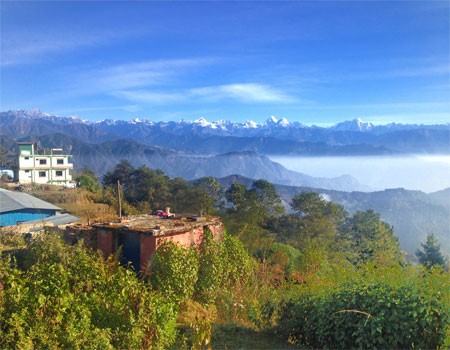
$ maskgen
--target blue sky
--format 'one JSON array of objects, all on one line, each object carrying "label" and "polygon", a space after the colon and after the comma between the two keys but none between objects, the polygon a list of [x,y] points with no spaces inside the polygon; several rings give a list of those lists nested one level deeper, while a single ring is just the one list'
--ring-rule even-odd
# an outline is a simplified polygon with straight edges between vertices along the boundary
[{"label": "blue sky", "polygon": [[358,117],[379,124],[391,122],[410,123],[445,123],[450,121],[449,6],[448,1],[234,1],[230,2],[210,1],[128,1],[77,1],[7,1],[1,0],[1,110],[38,108],[42,111],[62,116],[77,115],[88,120],[147,118],[155,121],[205,118],[210,121],[224,119],[242,122],[249,119],[261,122],[273,115],[308,124],[327,125]]}]

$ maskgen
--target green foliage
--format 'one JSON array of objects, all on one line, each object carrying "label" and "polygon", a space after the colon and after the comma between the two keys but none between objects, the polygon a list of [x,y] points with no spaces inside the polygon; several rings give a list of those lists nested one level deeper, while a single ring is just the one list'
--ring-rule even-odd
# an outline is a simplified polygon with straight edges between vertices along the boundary
[{"label": "green foliage", "polygon": [[281,204],[281,201],[277,194],[273,185],[264,180],[258,180],[253,182],[252,188],[248,189],[243,185],[236,183],[232,184],[225,194],[227,200],[231,205],[225,211],[223,218],[225,224],[230,233],[239,237],[253,255],[263,246],[269,245],[272,241],[266,228],[270,222],[283,214],[284,210]]},{"label": "green foliage", "polygon": [[199,261],[198,252],[195,247],[185,248],[178,245],[170,241],[164,241],[158,248],[152,259],[148,272],[149,274],[149,280],[153,288],[177,302],[185,300],[191,299],[193,295],[198,277]]},{"label": "green foliage", "polygon": [[128,160],[123,160],[118,164],[117,164],[113,171],[109,171],[104,175],[103,180],[103,184],[105,187],[110,186],[115,186],[118,180],[125,187],[129,182],[131,175],[134,170],[134,168]]},{"label": "green foliage", "polygon": [[195,286],[195,292],[196,296],[195,298],[203,303],[209,303],[214,302],[222,283],[222,280],[224,276],[224,266],[227,262],[224,258],[223,246],[221,242],[214,241],[214,238],[210,232],[205,232],[203,240],[200,248],[199,261],[198,281]]},{"label": "green foliage", "polygon": [[[184,179],[180,178],[171,179],[160,170],[151,169],[144,165],[138,168],[134,168],[128,161],[124,160],[117,165],[113,170],[105,174],[102,182],[111,194],[117,191],[117,182],[119,180],[125,202],[137,209],[140,212],[148,212],[163,209],[170,206],[173,212],[208,213],[213,211],[214,199],[209,192],[214,190],[216,184],[212,181],[206,181],[196,182],[192,185],[188,184]],[[104,200],[112,205],[116,202],[115,198],[104,193]],[[128,213],[134,210],[128,209]],[[126,203],[123,208],[127,208]]]},{"label": "green foliage", "polygon": [[74,180],[78,182],[78,186],[87,190],[93,193],[100,193],[102,188],[101,184],[100,183],[97,178],[92,176],[88,174],[82,174],[78,176]]},{"label": "green foliage", "polygon": [[294,276],[294,274],[300,271],[301,265],[300,267],[302,255],[301,251],[295,248],[290,245],[275,242],[266,249],[265,247],[259,251],[257,255],[261,262],[267,262],[276,269],[278,268],[282,274],[282,276],[277,277],[281,279],[291,280]]},{"label": "green foliage", "polygon": [[222,257],[223,261],[223,268],[224,274],[222,278],[222,288],[232,288],[233,286],[246,285],[250,282],[250,278],[252,271],[252,260],[242,243],[237,238],[225,233],[223,239]]},{"label": "green foliage", "polygon": [[274,186],[265,180],[258,180],[253,182],[252,187],[248,190],[244,185],[235,183],[230,186],[226,193],[226,199],[232,203],[232,207],[228,210],[228,213],[233,214],[238,220],[242,220],[246,223],[255,224],[262,224],[269,218],[281,215],[284,211],[281,205],[281,201],[275,190]]},{"label": "green foliage", "polygon": [[142,348],[166,348],[173,342],[176,335],[175,326],[176,313],[174,304],[155,293],[150,293],[145,284],[139,281],[133,272],[122,267],[113,258],[105,262],[101,255],[93,254],[81,246],[66,246],[57,236],[47,234],[34,238],[29,249],[28,259],[21,264],[22,269],[5,258],[1,258],[0,281],[0,348],[96,348],[105,349],[120,348],[127,349]]},{"label": "green foliage", "polygon": [[417,271],[391,267],[381,271],[373,265],[339,284],[326,287],[317,285],[304,289],[293,298],[289,299],[279,307],[280,320],[277,328],[285,337],[311,347],[316,348],[434,348],[443,345],[450,320],[449,303],[450,280],[448,274],[438,269],[420,276]]},{"label": "green foliage", "polygon": [[[347,214],[342,206],[335,203],[324,200],[318,193],[305,191],[293,197],[291,205],[293,210],[297,211],[300,218],[299,235],[296,239],[321,238],[325,240],[333,239],[339,227],[344,221]],[[324,244],[329,243],[324,241]]]},{"label": "green foliage", "polygon": [[437,240],[433,233],[427,236],[427,240],[425,243],[421,243],[422,247],[422,250],[416,250],[416,256],[418,257],[420,264],[424,265],[426,268],[430,268],[434,266],[440,266],[444,268],[446,267],[446,261],[444,257],[440,251],[440,245]]},{"label": "green foliage", "polygon": [[203,177],[193,182],[194,187],[202,190],[203,196],[199,197],[200,202],[202,202],[202,208],[206,213],[210,213],[215,212],[215,207],[220,208],[224,205],[222,200],[223,196],[223,189],[217,179],[212,177]]},{"label": "green foliage", "polygon": [[126,185],[124,190],[125,198],[129,203],[136,203],[145,201],[149,203],[152,210],[161,209],[167,205],[167,199],[170,195],[168,182],[169,178],[160,170],[149,169],[146,165],[132,171],[129,181]]},{"label": "green foliage", "polygon": [[349,241],[349,257],[352,262],[356,264],[363,264],[369,262],[376,262],[384,266],[404,263],[404,257],[400,250],[398,239],[394,235],[393,228],[381,220],[379,215],[372,210],[368,210],[364,212],[357,212],[351,217],[347,219],[342,231],[341,235]]}]

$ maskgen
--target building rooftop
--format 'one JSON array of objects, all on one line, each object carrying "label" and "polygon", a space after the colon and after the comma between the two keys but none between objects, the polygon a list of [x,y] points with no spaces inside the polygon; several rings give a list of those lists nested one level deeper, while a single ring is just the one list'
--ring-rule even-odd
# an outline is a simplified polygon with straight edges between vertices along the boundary
[{"label": "building rooftop", "polygon": [[155,236],[161,236],[185,232],[200,227],[213,224],[217,224],[221,222],[218,217],[210,216],[203,216],[201,217],[188,215],[184,216],[179,215],[174,218],[164,218],[154,215],[147,214],[145,215],[141,215],[131,216],[116,222],[94,223],[96,224],[87,225],[75,224],[76,227],[85,226],[82,228],[87,229],[91,228],[93,229],[98,228],[118,230],[122,230],[145,233]]},{"label": "building rooftop", "polygon": [[62,213],[64,214],[57,213],[56,215],[50,216],[48,217],[26,222],[24,224],[42,223],[51,224],[54,226],[57,226],[64,225],[76,222],[80,220],[79,218],[72,215],[68,213]]},{"label": "building rooftop", "polygon": [[25,193],[6,190],[0,188],[0,213],[3,213],[12,211],[33,208],[31,209],[44,210],[52,210],[61,211],[62,209],[52,204],[30,195]]}]

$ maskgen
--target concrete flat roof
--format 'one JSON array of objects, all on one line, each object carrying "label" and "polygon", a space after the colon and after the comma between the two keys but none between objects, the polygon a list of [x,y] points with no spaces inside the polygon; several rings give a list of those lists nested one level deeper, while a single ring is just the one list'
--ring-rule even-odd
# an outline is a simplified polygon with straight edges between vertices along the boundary
[{"label": "concrete flat roof", "polygon": [[174,218],[162,218],[155,215],[146,214],[144,215],[140,215],[132,216],[115,221],[102,223],[96,223],[89,225],[74,224],[74,227],[80,228],[88,230],[98,228],[129,231],[134,232],[150,234],[154,236],[161,236],[185,232],[203,226],[221,223],[220,218],[213,216],[204,216],[200,217],[196,216],[178,216]]}]

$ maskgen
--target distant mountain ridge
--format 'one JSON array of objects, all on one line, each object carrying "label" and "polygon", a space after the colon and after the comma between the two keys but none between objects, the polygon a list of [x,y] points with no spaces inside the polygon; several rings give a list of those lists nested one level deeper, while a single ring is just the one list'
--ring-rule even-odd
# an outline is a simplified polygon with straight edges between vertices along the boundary
[{"label": "distant mountain ridge", "polygon": [[[450,205],[450,188],[429,194],[419,191],[412,191],[401,188],[372,192],[347,192],[306,187],[279,185],[275,184],[276,190],[286,207],[290,209],[290,204],[294,196],[304,191],[312,191],[320,193],[326,199],[342,205],[346,210],[352,214],[356,212],[371,209],[379,213],[382,219],[393,226],[395,234],[399,239],[401,248],[413,256],[416,249],[420,248],[420,242],[425,242],[427,234],[434,233],[441,245],[441,250],[450,256],[450,219],[449,215]],[[250,187],[254,180],[250,178],[237,175],[233,175],[218,179],[221,185],[227,188],[233,183],[240,183]]]},{"label": "distant mountain ridge", "polygon": [[[85,165],[92,169],[100,177],[122,160],[126,159],[135,167],[146,165],[152,168],[162,170],[171,178],[180,177],[190,180],[206,176],[222,177],[234,174],[255,178],[263,178],[278,184],[305,186],[311,186],[329,189],[338,189],[343,191],[360,190],[364,191],[370,189],[362,185],[350,175],[345,175],[334,178],[318,178],[286,169],[281,165],[272,161],[268,157],[259,155],[254,152],[231,152],[218,155],[206,156],[187,154],[179,151],[158,146],[150,146],[142,144],[130,139],[113,140],[95,144],[87,143],[79,139],[61,134],[51,134],[42,136],[21,138],[17,141],[28,141],[37,142],[50,148],[62,148],[73,156],[73,161],[76,171]],[[13,139],[4,138],[4,146],[10,148],[14,146]]]},{"label": "distant mountain ridge", "polygon": [[328,128],[315,126],[307,126],[298,122],[290,122],[285,119],[270,118],[265,122],[260,124],[250,121],[239,123],[224,121],[209,122],[203,118],[194,121],[160,122],[137,118],[129,121],[107,120],[92,122],[75,117],[58,117],[36,111],[9,111],[0,113],[0,134],[11,137],[41,136],[46,134],[59,133],[76,137],[86,142],[95,143],[113,140],[128,138],[147,145],[156,145],[194,152],[208,154],[247,150],[265,154],[338,155],[380,155],[398,153],[450,153],[450,124],[438,125],[406,125],[393,123],[385,125],[374,125],[357,119],[340,123]]}]

